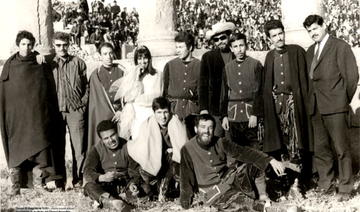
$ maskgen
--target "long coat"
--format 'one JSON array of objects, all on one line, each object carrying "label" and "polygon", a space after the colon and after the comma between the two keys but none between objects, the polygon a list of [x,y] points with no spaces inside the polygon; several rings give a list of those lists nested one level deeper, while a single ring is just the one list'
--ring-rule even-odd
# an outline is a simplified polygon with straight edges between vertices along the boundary
[{"label": "long coat", "polygon": [[220,107],[221,89],[223,73],[225,64],[222,58],[220,50],[216,49],[205,53],[202,57],[200,68],[199,94],[199,104],[200,110],[208,110],[210,114],[220,116],[221,114]]},{"label": "long coat", "polygon": [[87,153],[88,154],[93,146],[101,140],[96,131],[96,128],[98,123],[104,120],[110,120],[115,115],[115,111],[109,98],[99,78],[98,73],[99,69],[95,69],[92,73],[90,77],[89,88],[90,88],[89,93],[89,104],[88,109],[89,107],[88,116],[88,132]]},{"label": "long coat", "polygon": [[[307,114],[306,105],[308,86],[308,79],[306,61],[305,53],[304,49],[297,45],[288,45],[285,47],[289,54],[290,78],[294,100],[295,111],[296,127],[299,142],[298,146],[302,149],[307,149],[312,148],[312,137],[309,132],[311,128],[310,126],[309,119]],[[274,56],[275,50],[271,50],[267,55],[265,60],[264,69],[263,93],[264,105],[264,144],[263,148],[264,152],[270,152],[278,150],[282,148],[283,141],[282,140],[282,133],[280,127],[280,122],[277,117],[276,113],[275,104],[272,93],[274,82]]]},{"label": "long coat", "polygon": [[[51,136],[56,137],[54,129],[55,120],[54,118],[58,109],[56,95],[54,78],[53,80],[51,69],[45,65],[38,65],[36,61],[36,54],[34,53],[26,57],[20,57],[17,52],[9,58],[4,65],[2,73],[0,77],[0,127],[6,159],[10,168],[16,167],[26,160],[49,147]],[[48,161],[37,161],[49,165]]]}]

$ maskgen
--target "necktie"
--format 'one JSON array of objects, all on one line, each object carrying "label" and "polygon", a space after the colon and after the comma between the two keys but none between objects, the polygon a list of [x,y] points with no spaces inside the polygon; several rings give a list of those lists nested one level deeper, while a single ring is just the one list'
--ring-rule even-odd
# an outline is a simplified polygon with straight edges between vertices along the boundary
[{"label": "necktie", "polygon": [[319,53],[320,47],[319,42],[317,45],[317,49],[314,55],[311,65],[309,75],[311,80],[312,78],[313,80],[313,75],[315,67],[318,62]]}]

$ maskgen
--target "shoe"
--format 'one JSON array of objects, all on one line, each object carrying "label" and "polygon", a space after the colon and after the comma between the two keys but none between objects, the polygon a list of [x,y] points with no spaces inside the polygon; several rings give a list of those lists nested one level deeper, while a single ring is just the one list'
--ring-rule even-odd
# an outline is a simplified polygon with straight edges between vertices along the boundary
[{"label": "shoe", "polygon": [[10,178],[12,183],[9,196],[10,195],[12,197],[20,194],[20,187],[21,189],[20,180],[20,168],[12,168],[9,170]]},{"label": "shoe", "polygon": [[130,211],[135,208],[131,205],[130,205],[122,200],[118,199],[109,198],[105,199],[102,202],[104,208],[113,209],[117,210],[115,211],[126,212],[130,212]]},{"label": "shoe", "polygon": [[333,184],[332,183],[328,189],[325,189],[318,187],[315,189],[315,192],[319,193],[323,195],[328,195],[332,196],[332,195],[336,194],[336,186]]},{"label": "shoe", "polygon": [[350,200],[351,198],[351,193],[346,193],[340,192],[335,196],[337,197],[337,201],[340,202],[345,202]]}]

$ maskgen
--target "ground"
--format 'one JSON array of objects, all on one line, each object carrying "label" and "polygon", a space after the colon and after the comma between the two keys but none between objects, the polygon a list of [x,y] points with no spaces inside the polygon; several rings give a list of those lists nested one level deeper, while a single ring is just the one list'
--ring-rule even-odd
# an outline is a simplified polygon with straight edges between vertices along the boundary
[{"label": "ground", "polygon": [[[0,181],[1,189],[1,211],[30,211],[29,208],[40,208],[44,211],[59,211],[59,209],[66,209],[69,211],[109,211],[111,210],[98,209],[96,203],[89,198],[84,196],[81,189],[77,189],[64,192],[58,191],[49,192],[30,189],[21,189],[21,195],[10,198],[8,195],[11,183],[8,177],[8,173],[7,169],[3,169],[0,171],[1,177]],[[311,190],[306,193],[306,198],[304,199],[298,196],[295,198],[282,199],[272,204],[272,207],[267,209],[266,211],[282,212],[289,211],[305,211],[318,212],[322,211],[345,212],[360,212],[360,175],[356,175],[356,182],[354,186],[355,194],[348,202],[338,202],[334,196],[323,196]],[[139,207],[133,210],[134,212],[143,211],[153,212],[178,211],[183,211],[183,209],[179,206],[178,201],[161,203],[157,201],[151,202],[143,199],[134,203]],[[187,211],[192,212],[198,211],[203,212],[213,212],[218,211],[215,209],[199,205]],[[246,200],[244,207],[239,211],[252,211],[252,200]]]}]

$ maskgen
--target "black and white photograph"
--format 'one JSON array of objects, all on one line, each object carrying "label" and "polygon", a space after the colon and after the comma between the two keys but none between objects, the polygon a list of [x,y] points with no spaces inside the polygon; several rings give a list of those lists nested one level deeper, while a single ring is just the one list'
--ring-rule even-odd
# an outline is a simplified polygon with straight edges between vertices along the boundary
[{"label": "black and white photograph", "polygon": [[142,212],[163,212],[174,211],[209,212],[360,212],[360,0],[0,0],[0,141],[0,212],[93,212],[97,211]]}]

